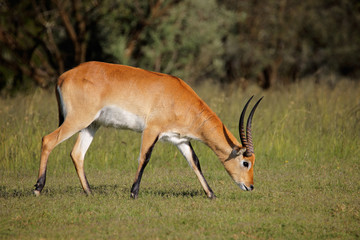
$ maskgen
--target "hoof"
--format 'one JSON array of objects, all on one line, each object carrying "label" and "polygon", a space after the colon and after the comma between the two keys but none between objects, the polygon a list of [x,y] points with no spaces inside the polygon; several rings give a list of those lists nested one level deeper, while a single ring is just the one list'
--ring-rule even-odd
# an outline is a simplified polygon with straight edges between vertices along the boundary
[{"label": "hoof", "polygon": [[40,196],[40,191],[36,190],[33,191],[33,192],[36,197]]},{"label": "hoof", "polygon": [[208,195],[208,198],[211,200],[215,200],[216,198],[215,194],[214,193],[210,193],[212,194]]},{"label": "hoof", "polygon": [[133,199],[137,199],[138,198],[138,194],[132,193],[131,193],[130,197]]},{"label": "hoof", "polygon": [[89,188],[88,190],[84,190],[84,194],[89,197],[92,196],[93,196],[93,194],[91,190]]}]

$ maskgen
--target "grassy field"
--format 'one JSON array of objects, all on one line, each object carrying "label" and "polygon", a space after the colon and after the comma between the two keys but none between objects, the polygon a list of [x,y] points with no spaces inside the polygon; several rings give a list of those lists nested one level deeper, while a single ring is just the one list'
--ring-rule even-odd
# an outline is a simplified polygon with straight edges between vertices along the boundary
[{"label": "grassy field", "polygon": [[136,133],[103,128],[99,130],[87,154],[85,165],[88,179],[95,195],[88,197],[84,195],[69,155],[74,143],[74,137],[58,146],[49,157],[47,183],[41,196],[37,198],[31,194],[36,181],[39,161],[41,137],[56,128],[58,123],[55,98],[53,94],[38,90],[32,94],[11,99],[0,99],[0,205],[0,239],[360,239],[360,85],[353,82],[341,81],[331,87],[324,84],[314,84],[309,80],[284,88],[266,92],[251,86],[244,91],[234,86],[223,88],[209,84],[200,85],[195,89],[199,94],[220,117],[228,128],[237,136],[239,114],[246,100],[252,95],[265,96],[253,120],[253,133],[255,150],[257,158],[255,168],[255,190],[251,193],[241,191],[232,181],[213,152],[201,143],[193,143],[200,160],[205,176],[217,196],[216,200],[208,200],[202,190],[197,178],[176,148],[166,143],[158,143],[155,147],[151,160],[144,174],[138,200],[130,200],[130,188],[135,174],[141,135]]}]

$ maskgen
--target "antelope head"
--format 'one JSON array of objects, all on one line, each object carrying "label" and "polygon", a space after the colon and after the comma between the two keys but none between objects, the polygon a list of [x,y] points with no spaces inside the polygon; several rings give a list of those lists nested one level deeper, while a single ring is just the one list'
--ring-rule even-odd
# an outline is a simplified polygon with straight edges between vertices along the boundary
[{"label": "antelope head", "polygon": [[248,101],[244,107],[240,117],[239,124],[239,133],[242,147],[240,148],[236,146],[232,149],[231,157],[224,163],[225,167],[233,179],[240,188],[245,191],[251,191],[254,189],[253,172],[255,162],[254,145],[253,147],[251,128],[252,119],[255,111],[262,98],[257,101],[249,115],[246,126],[246,132],[244,129],[244,119],[247,107],[253,96],[248,100]]}]

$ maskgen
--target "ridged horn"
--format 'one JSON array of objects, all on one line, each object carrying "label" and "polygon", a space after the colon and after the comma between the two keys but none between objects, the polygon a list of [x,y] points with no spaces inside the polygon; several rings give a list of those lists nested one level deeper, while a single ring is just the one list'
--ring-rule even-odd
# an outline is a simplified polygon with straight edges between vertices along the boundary
[{"label": "ridged horn", "polygon": [[262,96],[256,103],[253,108],[248,118],[246,130],[246,134],[247,140],[246,138],[247,143],[246,147],[246,151],[244,154],[247,156],[251,156],[254,152],[253,141],[252,143],[251,125],[253,116],[258,105],[263,98]]},{"label": "ridged horn", "polygon": [[252,99],[255,96],[252,96],[248,101],[244,107],[241,114],[239,122],[239,133],[242,146],[246,148],[247,150],[247,139],[245,134],[244,125],[244,121],[245,113],[249,103]]}]

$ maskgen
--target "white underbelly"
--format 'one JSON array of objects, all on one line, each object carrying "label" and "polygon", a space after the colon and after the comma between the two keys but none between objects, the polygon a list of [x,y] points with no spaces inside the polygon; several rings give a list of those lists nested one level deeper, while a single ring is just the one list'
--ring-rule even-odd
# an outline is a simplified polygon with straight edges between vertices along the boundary
[{"label": "white underbelly", "polygon": [[98,116],[95,120],[95,122],[103,126],[124,129],[128,129],[133,130],[138,132],[142,132],[144,130],[145,126],[145,122],[143,118],[139,116],[128,111],[122,109],[116,106],[106,106],[99,111]]},{"label": "white underbelly", "polygon": [[[116,106],[106,106],[99,111],[94,121],[98,124],[103,126],[124,129],[128,129],[139,132],[143,132],[145,128],[145,120],[141,117],[135,114],[128,111],[122,109]],[[177,131],[169,131],[159,134],[159,140],[169,142],[175,145],[178,145],[189,142],[192,138],[193,139],[199,140],[195,137],[191,136],[180,135]]]}]

